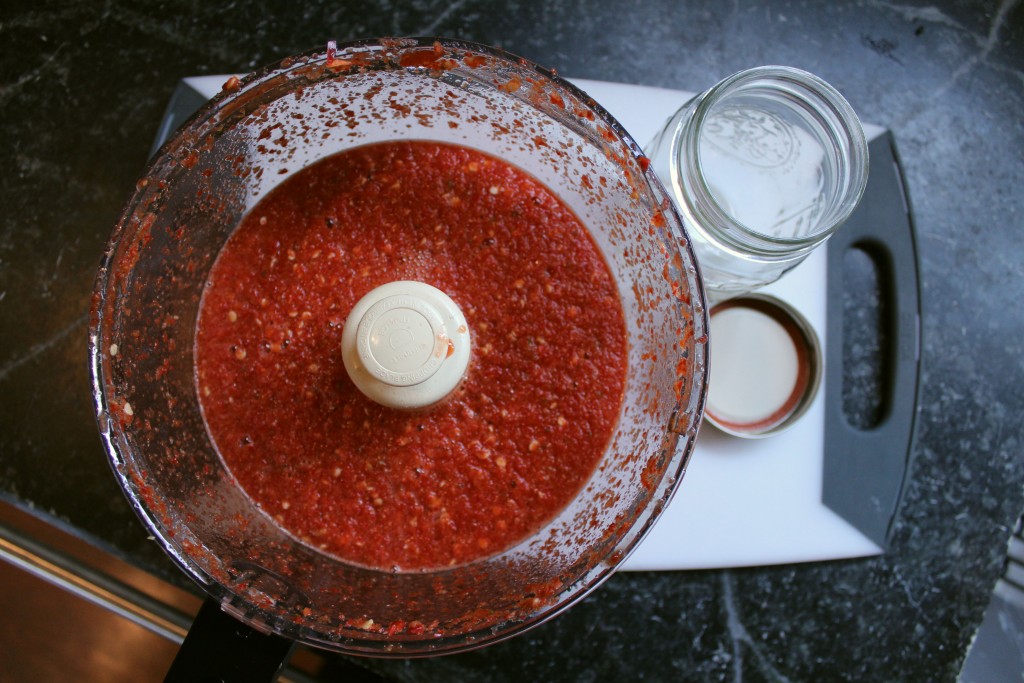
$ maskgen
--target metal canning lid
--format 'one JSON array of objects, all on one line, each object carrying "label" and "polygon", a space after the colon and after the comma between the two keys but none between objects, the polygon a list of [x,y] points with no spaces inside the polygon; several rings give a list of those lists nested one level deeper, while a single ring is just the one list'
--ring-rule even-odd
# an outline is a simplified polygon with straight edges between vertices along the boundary
[{"label": "metal canning lid", "polygon": [[774,297],[761,294],[749,294],[722,303],[712,309],[710,320],[711,339],[710,382],[705,417],[710,423],[725,433],[744,438],[759,438],[778,434],[793,425],[802,416],[813,401],[821,382],[822,358],[818,336],[806,319],[790,305]]}]

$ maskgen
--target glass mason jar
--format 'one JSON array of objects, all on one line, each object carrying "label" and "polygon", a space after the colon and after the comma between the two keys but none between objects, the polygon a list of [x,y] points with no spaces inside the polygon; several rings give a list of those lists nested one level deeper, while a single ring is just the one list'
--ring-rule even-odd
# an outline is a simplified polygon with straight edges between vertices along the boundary
[{"label": "glass mason jar", "polygon": [[690,100],[668,120],[646,149],[655,170],[681,209],[700,265],[709,302],[713,304],[769,284],[800,263],[850,216],[863,194],[868,175],[868,148],[861,124],[849,103],[831,86],[811,73],[784,66],[764,66],[736,73]]}]

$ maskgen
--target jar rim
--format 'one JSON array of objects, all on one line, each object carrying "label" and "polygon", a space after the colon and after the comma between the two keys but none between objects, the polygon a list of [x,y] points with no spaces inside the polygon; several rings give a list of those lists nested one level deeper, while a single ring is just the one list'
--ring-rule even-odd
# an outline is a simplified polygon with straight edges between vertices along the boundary
[{"label": "jar rim", "polygon": [[[686,188],[685,198],[689,208],[700,220],[704,228],[711,230],[716,238],[734,247],[751,250],[762,255],[790,255],[810,250],[830,236],[855,210],[866,187],[868,172],[868,147],[861,123],[851,105],[833,86],[813,74],[793,67],[770,65],[748,69],[732,74],[696,97],[689,121],[683,123],[677,133],[678,148],[673,156],[677,161],[672,170],[679,173],[680,181]],[[823,227],[810,234],[799,237],[780,237],[755,229],[732,216],[716,197],[701,171],[700,133],[712,110],[726,97],[756,87],[769,87],[786,91],[787,99],[800,101],[809,108],[825,107],[822,117],[831,119],[836,125],[825,125],[837,140],[848,152],[837,156],[840,162],[839,175],[845,178],[848,190],[843,201],[829,201],[828,218]]]}]

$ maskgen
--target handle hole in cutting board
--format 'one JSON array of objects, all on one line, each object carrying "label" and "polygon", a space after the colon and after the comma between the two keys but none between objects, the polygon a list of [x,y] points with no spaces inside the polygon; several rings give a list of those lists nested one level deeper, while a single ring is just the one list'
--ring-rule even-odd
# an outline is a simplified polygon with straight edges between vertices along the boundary
[{"label": "handle hole in cutting board", "polygon": [[892,283],[888,253],[883,248],[871,242],[862,242],[851,245],[843,255],[842,293],[843,311],[843,362],[842,407],[844,416],[850,426],[865,431],[873,429],[882,423],[889,412],[893,373],[892,360],[893,343],[892,314]]}]

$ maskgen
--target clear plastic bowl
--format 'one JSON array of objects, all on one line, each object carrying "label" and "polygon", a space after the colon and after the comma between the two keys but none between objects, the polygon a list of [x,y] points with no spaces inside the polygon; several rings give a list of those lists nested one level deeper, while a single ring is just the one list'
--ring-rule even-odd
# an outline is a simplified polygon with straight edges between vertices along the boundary
[{"label": "clear plastic bowl", "polygon": [[[142,177],[108,244],[96,282],[90,341],[95,410],[115,475],[144,524],[178,565],[227,611],[257,629],[349,654],[403,657],[462,651],[510,637],[555,615],[590,592],[618,566],[651,527],[679,484],[701,421],[706,386],[707,320],[699,275],[679,217],[638,146],[604,110],[574,86],[530,62],[489,47],[450,40],[402,39],[357,42],[290,58],[243,79],[234,79],[161,150]],[[477,148],[527,170],[559,194],[589,228],[617,279],[630,337],[627,393],[617,429],[593,476],[573,502],[536,534],[497,556],[442,571],[391,573],[350,565],[295,540],[255,506],[235,482],[211,442],[201,416],[194,380],[193,340],[202,290],[218,252],[248,209],[289,174],[329,154],[375,141],[412,138],[444,141]]]}]

